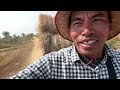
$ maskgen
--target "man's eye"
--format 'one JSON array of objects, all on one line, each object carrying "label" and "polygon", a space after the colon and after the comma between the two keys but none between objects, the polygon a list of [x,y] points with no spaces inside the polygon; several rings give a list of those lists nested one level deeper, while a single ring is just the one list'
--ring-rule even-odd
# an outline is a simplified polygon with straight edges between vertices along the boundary
[{"label": "man's eye", "polygon": [[104,21],[101,19],[94,19],[93,22],[97,23],[102,22]]},{"label": "man's eye", "polygon": [[76,22],[73,24],[79,26],[83,25],[83,22]]}]

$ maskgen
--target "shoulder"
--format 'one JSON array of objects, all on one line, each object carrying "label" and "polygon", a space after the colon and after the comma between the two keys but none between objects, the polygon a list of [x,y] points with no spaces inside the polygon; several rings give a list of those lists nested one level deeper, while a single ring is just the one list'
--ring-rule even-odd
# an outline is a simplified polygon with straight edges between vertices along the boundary
[{"label": "shoulder", "polygon": [[55,51],[47,54],[42,57],[38,60],[36,60],[38,61],[33,64],[36,64],[43,65],[43,64],[48,66],[49,65],[53,63],[55,61],[61,60],[61,61],[68,56],[70,56],[72,50],[74,46],[73,44],[72,46],[65,48],[58,50],[60,51]]},{"label": "shoulder", "polygon": [[118,50],[116,50],[112,49],[112,57],[113,55],[115,59],[116,57],[117,61],[118,59],[120,63],[120,51]]},{"label": "shoulder", "polygon": [[120,64],[120,51],[112,48],[110,47],[109,46],[107,51],[108,55],[112,57],[114,61],[118,63],[119,62]]},{"label": "shoulder", "polygon": [[109,48],[109,49],[111,55],[116,57],[120,57],[120,51],[112,48]]},{"label": "shoulder", "polygon": [[43,55],[43,59],[45,57],[49,58],[59,56],[57,57],[61,56],[61,57],[71,53],[72,50],[74,46],[73,44],[72,46],[65,48],[58,50],[60,51],[55,51],[45,55],[44,57]]}]

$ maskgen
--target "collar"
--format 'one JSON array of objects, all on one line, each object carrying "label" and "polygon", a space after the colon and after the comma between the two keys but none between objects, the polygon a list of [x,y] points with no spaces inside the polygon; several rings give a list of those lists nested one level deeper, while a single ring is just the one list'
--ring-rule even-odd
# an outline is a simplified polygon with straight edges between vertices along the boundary
[{"label": "collar", "polygon": [[[70,57],[71,55],[70,59],[71,57],[71,62],[73,62],[80,61],[83,66],[91,68],[83,62],[80,58],[76,50],[75,45],[73,45],[71,50],[71,54]],[[109,46],[105,44],[104,53],[103,59],[101,60],[100,64],[102,64],[106,63],[107,59],[109,56],[113,58],[113,55],[112,50]],[[99,65],[99,64],[98,63],[98,65]]]}]

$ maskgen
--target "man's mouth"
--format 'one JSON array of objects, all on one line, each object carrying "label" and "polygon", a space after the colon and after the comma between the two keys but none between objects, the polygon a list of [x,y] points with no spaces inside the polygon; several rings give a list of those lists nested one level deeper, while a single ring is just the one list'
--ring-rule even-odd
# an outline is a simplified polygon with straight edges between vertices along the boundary
[{"label": "man's mouth", "polygon": [[91,45],[97,42],[97,40],[89,40],[87,41],[80,42],[83,44],[86,45]]},{"label": "man's mouth", "polygon": [[86,45],[88,46],[89,44],[89,46],[92,45],[98,41],[99,40],[93,39],[95,40],[91,39],[93,40],[88,39],[90,40],[84,40],[80,42],[81,44]]}]

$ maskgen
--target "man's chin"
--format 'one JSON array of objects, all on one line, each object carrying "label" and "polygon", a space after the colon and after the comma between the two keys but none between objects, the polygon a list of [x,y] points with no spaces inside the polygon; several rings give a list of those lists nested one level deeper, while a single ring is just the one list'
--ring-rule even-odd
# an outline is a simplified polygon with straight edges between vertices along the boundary
[{"label": "man's chin", "polygon": [[94,52],[84,50],[80,50],[79,53],[81,55],[88,57],[93,57],[95,55]]}]

